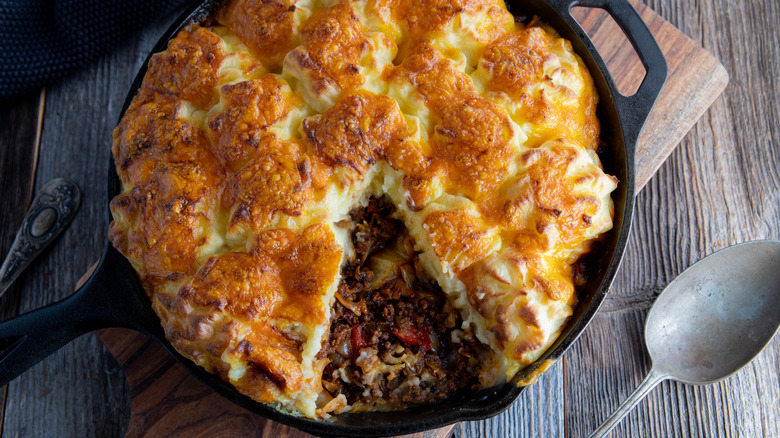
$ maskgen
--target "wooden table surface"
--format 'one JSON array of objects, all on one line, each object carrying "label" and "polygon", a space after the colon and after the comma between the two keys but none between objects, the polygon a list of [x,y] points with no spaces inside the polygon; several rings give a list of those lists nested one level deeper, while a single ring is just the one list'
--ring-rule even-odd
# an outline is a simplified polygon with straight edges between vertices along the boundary
[{"label": "wooden table surface", "polygon": [[[735,243],[758,239],[780,239],[780,76],[776,67],[780,62],[780,8],[775,0],[649,0],[645,3],[717,57],[729,72],[731,83],[638,196],[632,234],[623,264],[604,306],[572,350],[504,413],[489,420],[460,424],[454,435],[466,437],[492,436],[585,436],[638,385],[651,365],[642,341],[645,316],[655,297],[671,279],[706,254]],[[109,219],[106,209],[106,168],[111,134],[126,92],[146,53],[174,17],[169,15],[152,24],[133,41],[44,92],[0,108],[0,254],[8,250],[34,190],[55,177],[68,177],[84,189],[81,210],[68,231],[0,299],[3,319],[53,302],[70,294],[77,280],[101,254]],[[1,433],[9,437],[121,437],[128,421],[130,393],[119,365],[92,333],[79,338],[2,389]],[[612,432],[614,437],[725,436],[748,437],[780,437],[780,340],[775,339],[754,363],[726,381],[703,388],[663,382]]]}]

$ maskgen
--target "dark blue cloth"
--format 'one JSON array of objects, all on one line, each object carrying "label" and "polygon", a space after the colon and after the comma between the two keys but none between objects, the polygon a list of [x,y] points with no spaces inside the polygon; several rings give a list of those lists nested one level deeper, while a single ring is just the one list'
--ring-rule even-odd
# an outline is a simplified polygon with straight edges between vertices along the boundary
[{"label": "dark blue cloth", "polygon": [[130,37],[147,23],[193,0],[0,0],[0,101],[5,101],[53,83],[78,69]]}]

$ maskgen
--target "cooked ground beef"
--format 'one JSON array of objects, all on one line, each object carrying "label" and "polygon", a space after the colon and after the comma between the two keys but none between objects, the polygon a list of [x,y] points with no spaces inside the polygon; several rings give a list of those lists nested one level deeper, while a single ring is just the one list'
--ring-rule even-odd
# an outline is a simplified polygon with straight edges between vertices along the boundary
[{"label": "cooked ground beef", "polygon": [[394,206],[381,199],[372,199],[367,206],[352,212],[354,256],[344,268],[332,314],[329,339],[321,354],[330,360],[323,373],[323,387],[334,397],[343,394],[355,409],[376,408],[400,409],[411,404],[431,403],[442,399],[459,389],[477,384],[481,356],[488,350],[471,333],[462,331],[460,313],[451,305],[438,285],[426,275],[413,248],[413,243],[401,221],[393,218]]}]

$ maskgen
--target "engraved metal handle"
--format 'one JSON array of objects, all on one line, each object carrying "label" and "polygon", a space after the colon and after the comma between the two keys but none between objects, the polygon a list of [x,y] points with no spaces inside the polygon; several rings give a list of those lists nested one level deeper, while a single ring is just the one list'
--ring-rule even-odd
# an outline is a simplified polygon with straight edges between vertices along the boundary
[{"label": "engraved metal handle", "polygon": [[0,297],[20,274],[72,221],[79,207],[81,195],[79,188],[73,183],[61,178],[57,178],[51,181],[44,186],[34,200],[23,221],[9,252],[0,269]]}]

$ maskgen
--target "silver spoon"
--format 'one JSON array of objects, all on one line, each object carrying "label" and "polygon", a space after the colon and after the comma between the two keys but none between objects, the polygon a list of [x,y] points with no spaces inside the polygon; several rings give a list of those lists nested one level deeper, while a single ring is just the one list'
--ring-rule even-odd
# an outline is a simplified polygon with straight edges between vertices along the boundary
[{"label": "silver spoon", "polygon": [[648,375],[634,392],[590,437],[603,437],[657,385],[666,378],[697,385],[714,383],[735,373],[755,358],[766,346],[780,326],[780,241],[756,241],[739,244],[719,251],[697,262],[672,281],[657,298],[647,317],[645,329],[645,340],[653,365]]},{"label": "silver spoon", "polygon": [[48,245],[71,223],[79,207],[81,194],[77,185],[60,177],[46,184],[39,192],[31,204],[6,258],[0,268],[0,297],[4,294],[6,290],[13,282]]}]

